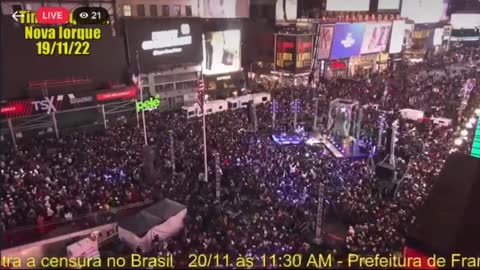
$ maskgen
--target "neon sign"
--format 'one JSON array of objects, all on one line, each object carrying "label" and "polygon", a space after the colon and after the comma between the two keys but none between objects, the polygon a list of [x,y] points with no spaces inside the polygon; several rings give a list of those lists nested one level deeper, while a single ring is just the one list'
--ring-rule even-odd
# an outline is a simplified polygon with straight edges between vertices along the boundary
[{"label": "neon sign", "polygon": [[158,96],[154,97],[150,97],[148,100],[141,102],[143,101],[137,101],[136,103],[136,107],[138,112],[146,111],[150,111],[155,109],[159,107],[160,105],[160,97]]}]

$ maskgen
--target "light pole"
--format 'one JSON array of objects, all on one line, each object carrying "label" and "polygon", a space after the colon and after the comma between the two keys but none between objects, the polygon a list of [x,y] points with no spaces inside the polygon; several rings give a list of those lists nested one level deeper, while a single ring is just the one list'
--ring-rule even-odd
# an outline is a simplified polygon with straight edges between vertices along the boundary
[{"label": "light pole", "polygon": [[[138,86],[140,93],[140,99],[143,104],[144,99],[143,98],[143,90],[142,86],[141,75],[139,59],[139,54],[137,49],[136,53],[136,57],[138,74]],[[148,142],[146,126],[145,115],[145,111],[142,107],[142,120],[143,124],[144,142],[145,146],[148,146]]]}]

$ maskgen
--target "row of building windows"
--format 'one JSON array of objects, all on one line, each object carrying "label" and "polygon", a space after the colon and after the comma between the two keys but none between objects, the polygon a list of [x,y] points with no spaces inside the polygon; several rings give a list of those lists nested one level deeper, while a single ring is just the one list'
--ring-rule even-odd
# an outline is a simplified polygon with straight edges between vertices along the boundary
[{"label": "row of building windows", "polygon": [[182,82],[170,83],[163,84],[159,84],[155,85],[155,91],[158,92],[166,92],[174,90],[179,90],[192,89],[196,87],[197,82],[195,81],[186,81]]},{"label": "row of building windows", "polygon": [[[158,9],[158,5],[152,4],[148,6],[149,13],[147,15],[146,10],[146,6],[142,4],[138,4],[136,7],[136,12],[135,16],[144,17],[144,16],[149,16],[153,17],[160,16],[166,17],[171,16],[182,16],[182,5],[174,5],[171,13],[169,5],[160,5],[161,9],[160,10],[160,15]],[[132,6],[127,4],[123,6],[123,16],[132,16]],[[192,7],[189,5],[185,5],[183,11],[184,11],[183,15],[186,17],[192,17]]]}]

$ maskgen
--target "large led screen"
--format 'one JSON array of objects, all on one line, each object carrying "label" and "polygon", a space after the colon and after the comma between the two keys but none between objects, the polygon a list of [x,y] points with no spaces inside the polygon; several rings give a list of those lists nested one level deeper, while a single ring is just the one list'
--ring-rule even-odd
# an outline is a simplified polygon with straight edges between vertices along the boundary
[{"label": "large led screen", "polygon": [[296,20],[297,18],[297,0],[276,0],[276,10],[275,8],[276,16],[276,20],[279,21],[287,21]]},{"label": "large led screen", "polygon": [[400,6],[400,0],[379,0],[378,3],[378,9],[381,10],[399,10]]},{"label": "large led screen", "polygon": [[412,20],[417,24],[428,23],[435,23],[444,19],[446,19],[446,14],[448,6],[447,2],[443,0],[408,0],[408,1],[402,1],[401,16],[408,18]]},{"label": "large led screen", "polygon": [[207,75],[220,74],[237,71],[241,68],[240,59],[240,44],[241,34],[240,30],[224,30],[226,31],[207,32],[205,35],[204,50],[203,73]]},{"label": "large led screen", "polygon": [[361,51],[361,54],[376,53],[385,51],[387,47],[390,35],[391,27],[391,22],[386,22],[384,23],[370,23],[366,24],[363,40]]},{"label": "large led screen", "polygon": [[187,63],[200,63],[202,60],[201,40],[202,30],[200,21],[196,19],[137,19],[133,20],[126,20],[125,24],[127,36],[127,42],[130,60],[131,64],[135,65],[137,51],[140,64],[141,73],[147,73],[156,71],[160,69],[162,65],[168,64]]},{"label": "large led screen", "polygon": [[209,18],[248,18],[249,16],[250,0],[204,0],[204,17]]},{"label": "large led screen", "polygon": [[453,29],[473,29],[480,26],[480,14],[460,14],[456,13],[458,14],[452,14],[451,17],[450,24],[452,25]]},{"label": "large led screen", "polygon": [[401,20],[399,20],[393,22],[390,41],[389,53],[400,53],[402,50],[405,34],[405,21]]},{"label": "large led screen", "polygon": [[327,0],[326,10],[329,11],[369,11],[370,0]]},{"label": "large led screen", "polygon": [[354,23],[352,24],[346,23],[344,24],[336,24],[335,29],[333,41],[333,47],[331,55],[331,59],[347,58],[352,56],[356,56],[360,54],[365,27],[365,23]]},{"label": "large led screen", "polygon": [[320,31],[320,36],[319,34],[317,57],[319,59],[328,59],[330,56],[331,47],[333,38],[334,30],[335,26],[333,25],[322,25]]},{"label": "large led screen", "polygon": [[311,67],[312,59],[312,54],[313,50],[312,43],[312,36],[310,35],[299,35],[298,37],[297,35],[296,50],[296,62],[295,73],[304,73],[309,71]]},{"label": "large led screen", "polygon": [[295,73],[295,53],[296,47],[295,49],[296,36],[291,35],[276,35],[276,41],[275,70],[278,71],[285,71],[291,73]]}]

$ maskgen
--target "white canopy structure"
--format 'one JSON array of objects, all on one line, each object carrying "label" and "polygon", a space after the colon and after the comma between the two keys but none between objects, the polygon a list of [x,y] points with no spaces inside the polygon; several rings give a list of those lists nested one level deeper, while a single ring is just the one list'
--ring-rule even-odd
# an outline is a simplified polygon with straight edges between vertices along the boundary
[{"label": "white canopy structure", "polygon": [[157,234],[161,241],[175,235],[184,227],[184,222],[187,212],[186,206],[175,201],[165,199],[131,216],[126,217],[118,223],[118,230],[119,238],[135,250],[139,247],[145,252],[151,251],[151,243]]}]

